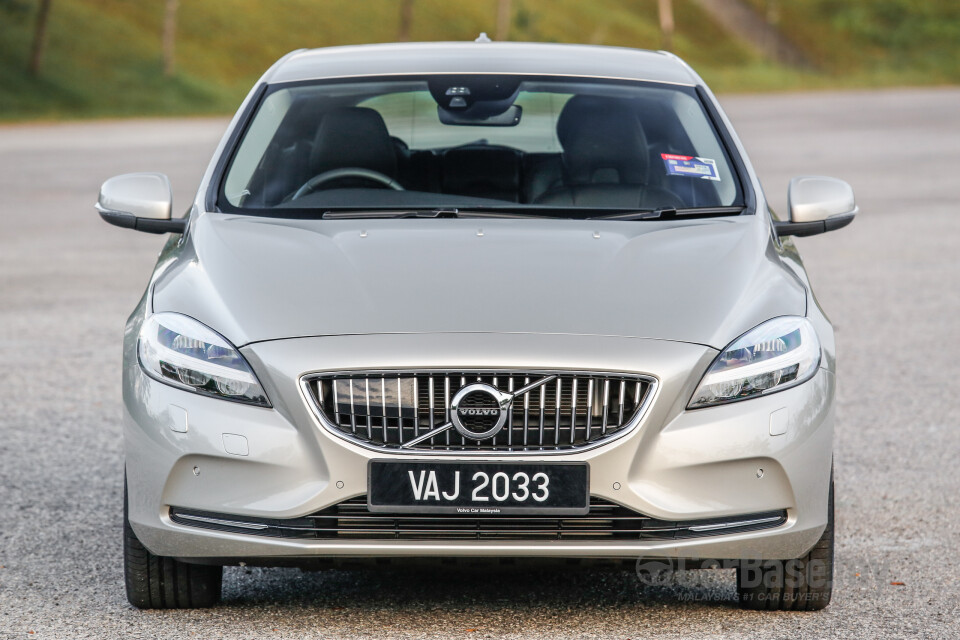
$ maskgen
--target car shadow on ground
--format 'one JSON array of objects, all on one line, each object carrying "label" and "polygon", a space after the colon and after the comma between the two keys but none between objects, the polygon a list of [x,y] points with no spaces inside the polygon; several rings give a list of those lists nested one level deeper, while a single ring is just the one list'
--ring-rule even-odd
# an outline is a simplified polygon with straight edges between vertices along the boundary
[{"label": "car shadow on ground", "polygon": [[227,567],[224,578],[224,605],[245,607],[262,605],[361,612],[372,609],[399,613],[458,611],[466,608],[473,612],[499,612],[505,610],[532,610],[565,612],[573,608],[598,612],[623,608],[678,606],[692,603],[724,609],[737,608],[734,571],[725,569],[667,572],[654,576],[639,574],[628,564],[624,569],[566,568],[532,569],[520,567],[485,569],[441,567],[435,568],[398,568],[302,571],[298,569]]}]

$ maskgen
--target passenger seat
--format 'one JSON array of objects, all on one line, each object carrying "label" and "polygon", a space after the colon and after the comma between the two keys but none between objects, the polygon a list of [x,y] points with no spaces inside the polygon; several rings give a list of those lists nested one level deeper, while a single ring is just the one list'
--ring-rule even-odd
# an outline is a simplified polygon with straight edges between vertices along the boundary
[{"label": "passenger seat", "polygon": [[558,119],[557,132],[563,151],[562,156],[563,185],[547,192],[536,199],[535,203],[558,206],[648,208],[667,206],[682,206],[680,199],[673,193],[663,188],[647,184],[648,148],[646,137],[635,108],[625,101],[609,98],[575,96],[568,101]]}]

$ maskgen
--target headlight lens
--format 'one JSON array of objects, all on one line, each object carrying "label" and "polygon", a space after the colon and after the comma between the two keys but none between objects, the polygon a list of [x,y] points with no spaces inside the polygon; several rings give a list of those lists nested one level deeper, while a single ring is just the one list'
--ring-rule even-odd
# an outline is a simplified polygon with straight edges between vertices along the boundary
[{"label": "headlight lens", "polygon": [[821,353],[820,344],[812,325],[805,317],[779,317],[759,325],[730,344],[715,360],[702,379],[687,408],[692,409],[742,400],[780,391],[804,382],[813,376],[819,364]]},{"label": "headlight lens", "polygon": [[141,366],[146,373],[155,379],[166,384],[205,395],[263,406],[270,406],[263,389],[245,359],[224,337],[190,317],[175,313],[163,312],[147,317],[141,328],[138,341],[138,355]]}]

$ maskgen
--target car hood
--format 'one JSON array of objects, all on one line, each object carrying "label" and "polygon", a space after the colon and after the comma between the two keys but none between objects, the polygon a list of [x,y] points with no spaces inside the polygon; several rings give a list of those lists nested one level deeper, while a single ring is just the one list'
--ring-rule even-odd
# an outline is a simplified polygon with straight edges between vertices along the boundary
[{"label": "car hood", "polygon": [[387,333],[478,332],[601,335],[650,338],[696,343],[719,348],[762,321],[780,315],[805,315],[806,290],[782,263],[771,242],[768,227],[755,216],[669,221],[586,221],[495,219],[296,220],[204,213],[195,218],[179,255],[155,281],[153,310],[185,313],[212,327],[238,346],[265,340],[310,336]]}]

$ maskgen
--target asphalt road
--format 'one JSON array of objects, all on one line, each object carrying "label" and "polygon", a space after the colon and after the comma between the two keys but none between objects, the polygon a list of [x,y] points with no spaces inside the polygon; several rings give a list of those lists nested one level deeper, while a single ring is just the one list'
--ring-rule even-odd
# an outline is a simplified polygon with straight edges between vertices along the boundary
[{"label": "asphalt road", "polygon": [[789,176],[825,173],[849,180],[857,191],[862,213],[852,226],[835,233],[798,241],[820,300],[839,328],[839,422],[836,435],[837,564],[835,602],[820,614],[740,612],[729,572],[699,572],[647,587],[629,572],[451,574],[227,569],[223,604],[211,611],[143,612],[132,609],[124,598],[121,570],[120,344],[124,320],[140,296],[162,238],[106,226],[91,208],[100,182],[113,174],[142,170],[166,171],[174,183],[177,210],[186,206],[226,121],[220,120],[141,121],[0,127],[0,637],[300,638],[307,637],[568,637],[657,638],[704,637],[960,637],[960,592],[957,551],[960,547],[960,323],[960,89],[728,97],[724,101],[775,204],[783,212]]}]

